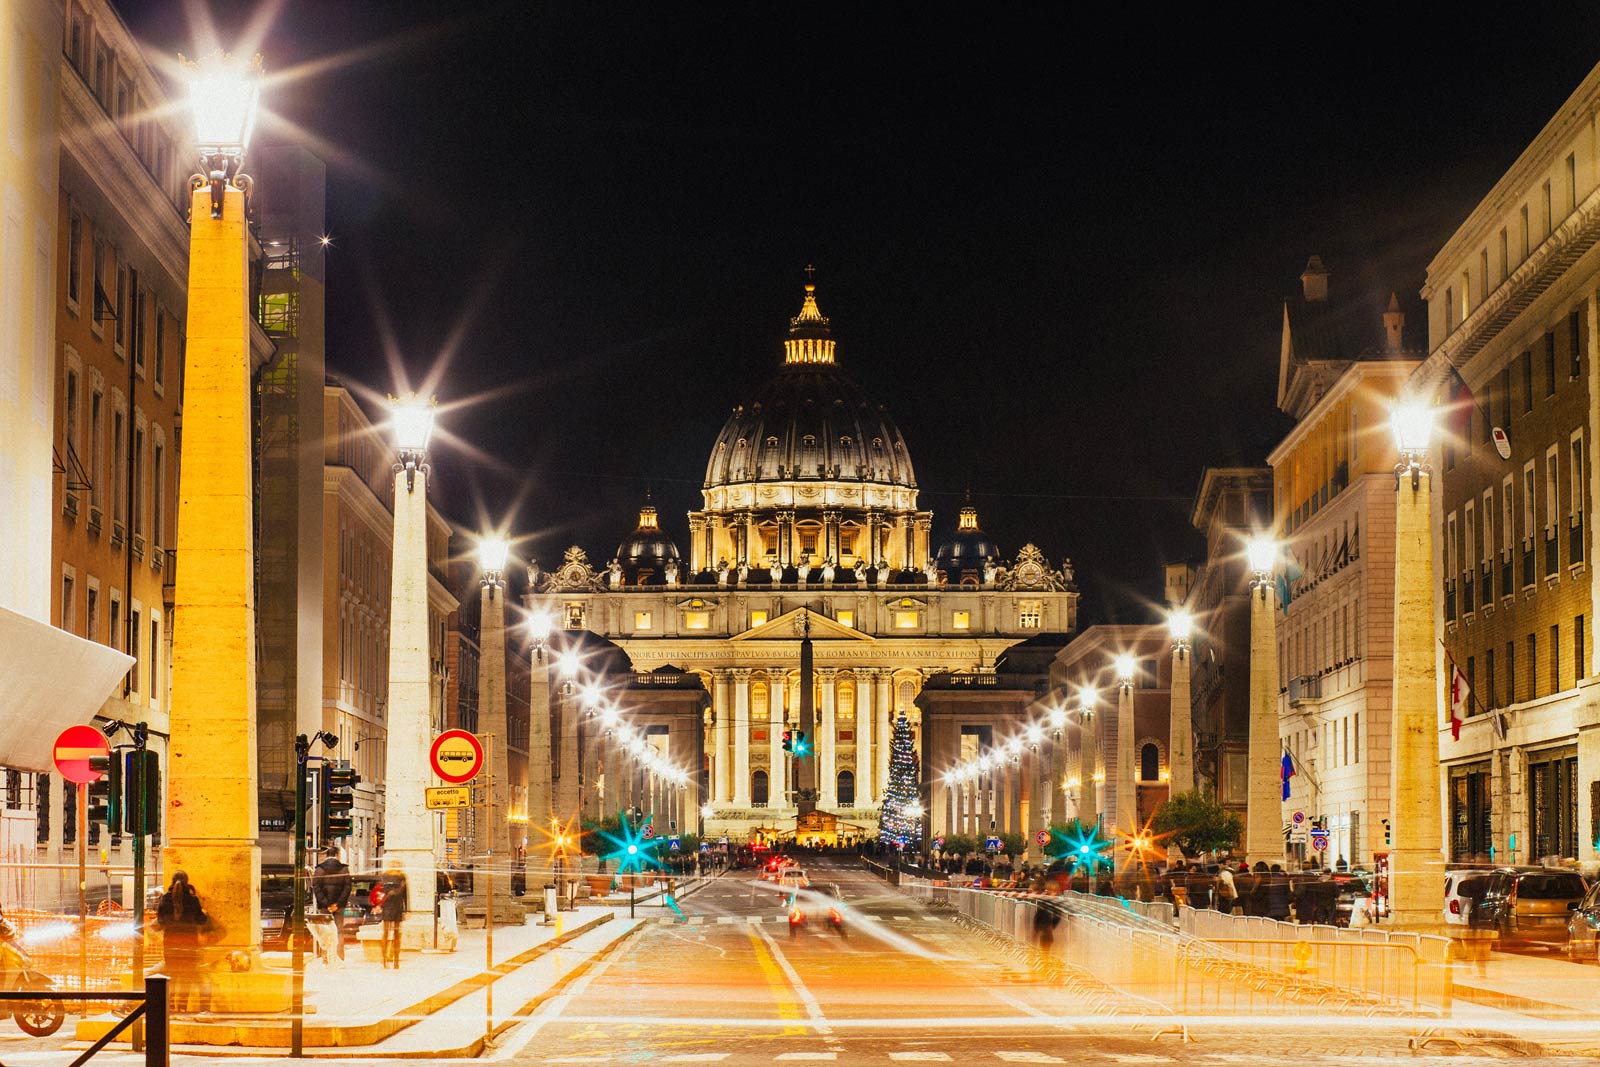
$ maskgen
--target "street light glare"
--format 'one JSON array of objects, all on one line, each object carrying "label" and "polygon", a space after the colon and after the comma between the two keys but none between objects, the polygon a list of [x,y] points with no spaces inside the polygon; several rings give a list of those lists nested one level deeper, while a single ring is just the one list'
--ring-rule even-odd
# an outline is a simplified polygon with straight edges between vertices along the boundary
[{"label": "street light glare", "polygon": [[244,152],[252,136],[260,89],[260,57],[249,63],[219,51],[189,67],[188,86],[195,131],[195,143],[202,151],[238,155]]},{"label": "street light glare", "polygon": [[498,537],[486,537],[479,542],[478,551],[480,570],[486,573],[499,574],[504,571],[509,552],[509,543],[506,539]]},{"label": "street light glare", "polygon": [[1192,616],[1189,612],[1179,609],[1170,613],[1168,619],[1169,634],[1174,641],[1186,642],[1192,634],[1194,621]]},{"label": "street light glare", "polygon": [[553,620],[548,612],[536,612],[528,618],[527,624],[529,635],[535,643],[542,645],[548,640],[553,626]]},{"label": "street light glare", "polygon": [[1098,698],[1097,690],[1092,686],[1085,685],[1079,688],[1078,693],[1080,707],[1084,709],[1091,709],[1096,705]]},{"label": "street light glare", "polygon": [[426,451],[433,427],[435,406],[433,402],[412,394],[405,398],[391,401],[392,416],[391,420],[397,448],[400,452],[420,454]]},{"label": "street light glare", "polygon": [[561,674],[566,677],[572,677],[577,674],[579,666],[579,658],[576,652],[569,649],[561,654],[558,661]]},{"label": "street light glare", "polygon": [[1250,540],[1247,545],[1247,556],[1251,570],[1257,574],[1271,574],[1277,561],[1278,547],[1276,542],[1268,538],[1257,537]]},{"label": "street light glare", "polygon": [[1114,662],[1117,675],[1120,682],[1127,683],[1133,680],[1137,667],[1137,661],[1134,655],[1130,653],[1123,653],[1116,656]]},{"label": "street light glare", "polygon": [[1415,401],[1408,401],[1397,404],[1391,411],[1391,424],[1398,450],[1403,454],[1413,455],[1423,453],[1428,449],[1435,422],[1435,413],[1431,405]]}]

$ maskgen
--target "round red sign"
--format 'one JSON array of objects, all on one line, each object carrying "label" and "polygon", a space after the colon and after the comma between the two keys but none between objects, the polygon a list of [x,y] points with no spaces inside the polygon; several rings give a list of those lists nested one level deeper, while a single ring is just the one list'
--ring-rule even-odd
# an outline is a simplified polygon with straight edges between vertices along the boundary
[{"label": "round red sign", "polygon": [[109,755],[109,744],[104,735],[96,728],[86,725],[68,727],[56,739],[53,750],[53,760],[57,769],[65,779],[76,784],[91,784],[103,777],[102,772],[91,769],[89,762],[91,757]]},{"label": "round red sign", "polygon": [[430,750],[430,763],[435,774],[445,782],[458,785],[468,782],[480,772],[484,762],[484,752],[481,744],[473,734],[465,730],[451,729],[435,737]]}]

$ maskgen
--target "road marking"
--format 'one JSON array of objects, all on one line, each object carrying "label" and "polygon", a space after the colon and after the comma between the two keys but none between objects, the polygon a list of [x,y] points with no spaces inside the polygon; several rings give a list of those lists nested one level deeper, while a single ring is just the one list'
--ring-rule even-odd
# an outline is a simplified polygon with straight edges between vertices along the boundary
[{"label": "road marking", "polygon": [[701,1062],[719,1062],[732,1054],[723,1052],[717,1053],[675,1054],[662,1057],[660,1062],[680,1062],[684,1063]]},{"label": "road marking", "polygon": [[950,1062],[952,1059],[951,1055],[941,1052],[911,1051],[903,1051],[899,1052],[889,1052],[888,1056],[892,1061]]},{"label": "road marking", "polygon": [[993,1054],[1004,1062],[1025,1063],[1052,1064],[1065,1062],[1061,1058],[1042,1053],[1025,1051],[998,1051]]},{"label": "road marking", "polygon": [[891,917],[896,921],[912,921],[914,917],[907,915],[903,915],[897,914]]},{"label": "road marking", "polygon": [[730,916],[719,916],[717,919],[718,924],[733,924],[737,921],[736,917]]},{"label": "road marking", "polygon": [[778,1054],[774,1058],[778,1061],[835,1061],[839,1053],[831,1051],[826,1052],[791,1052]]},{"label": "road marking", "polygon": [[757,931],[766,944],[773,958],[798,995],[805,1006],[810,1019],[820,1024],[814,1027],[817,1033],[831,1038],[832,1029],[825,1024],[825,1016],[816,998],[806,986],[779,947],[776,940],[761,926]]},{"label": "road marking", "polygon": [[546,1063],[557,1064],[598,1063],[608,1062],[611,1058],[607,1056],[573,1056],[569,1057],[562,1057],[548,1058],[542,1061]]},{"label": "road marking", "polygon": [[688,923],[690,925],[698,925],[703,924],[705,920],[705,916],[701,915],[690,916]]},{"label": "road marking", "polygon": [[765,921],[765,917],[758,915],[751,916],[747,916],[745,921],[749,924],[759,924]]}]

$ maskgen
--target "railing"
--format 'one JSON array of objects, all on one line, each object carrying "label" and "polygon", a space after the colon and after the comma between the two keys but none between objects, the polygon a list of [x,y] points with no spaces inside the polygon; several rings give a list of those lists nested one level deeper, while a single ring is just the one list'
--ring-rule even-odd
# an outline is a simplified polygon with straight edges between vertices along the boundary
[{"label": "railing", "polygon": [[1536,584],[1536,559],[1534,550],[1530,545],[1524,549],[1522,557],[1522,583],[1524,587],[1530,587]]},{"label": "railing", "polygon": [[1514,591],[1513,581],[1514,577],[1513,564],[1508,557],[1503,563],[1501,569],[1501,580],[1500,585],[1502,597],[1510,596]]},{"label": "railing", "polygon": [[1444,609],[1446,621],[1455,621],[1457,613],[1457,603],[1455,586],[1454,582],[1446,581],[1444,588]]},{"label": "railing", "polygon": [[1322,693],[1322,678],[1318,675],[1302,675],[1290,679],[1288,686],[1288,698],[1291,704],[1306,701],[1320,700]]},{"label": "railing", "polygon": [[30,1004],[63,1004],[94,1001],[120,1003],[137,1000],[139,1004],[106,1033],[71,1061],[68,1067],[81,1067],[142,1017],[144,1021],[144,1062],[147,1067],[170,1067],[170,1047],[168,977],[161,975],[152,975],[145,978],[143,992],[74,992],[14,991],[0,992],[0,1002],[22,1002]]},{"label": "railing", "polygon": [[1556,536],[1553,531],[1545,538],[1545,575],[1548,577],[1556,574],[1559,568],[1559,550]]},{"label": "railing", "polygon": [[1574,565],[1584,561],[1584,529],[1581,516],[1573,515],[1569,531],[1569,565]]},{"label": "railing", "polygon": [[1463,581],[1462,587],[1461,614],[1471,614],[1475,611],[1474,590],[1474,583],[1470,578]]}]

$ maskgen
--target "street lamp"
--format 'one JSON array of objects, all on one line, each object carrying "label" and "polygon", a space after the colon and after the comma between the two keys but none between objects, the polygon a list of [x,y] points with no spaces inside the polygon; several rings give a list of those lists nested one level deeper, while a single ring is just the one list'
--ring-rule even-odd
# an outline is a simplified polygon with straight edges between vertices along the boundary
[{"label": "street lamp", "polygon": [[[435,817],[417,802],[434,780],[428,755],[433,732],[431,690],[427,484],[430,471],[425,454],[433,424],[433,402],[412,394],[404,399],[391,398],[391,430],[398,460],[394,466],[393,503],[394,523],[390,588],[389,688],[385,772],[387,802],[385,810],[385,862],[400,865],[410,886],[401,934],[402,947],[418,949],[435,938]],[[504,763],[492,752],[490,772],[504,775]],[[481,660],[492,665],[489,648],[484,646]],[[503,672],[503,630],[498,658]]]},{"label": "street lamp", "polygon": [[185,563],[174,579],[174,614],[185,621],[173,630],[165,870],[185,870],[201,891],[217,932],[210,948],[230,964],[213,975],[211,1009],[222,1012],[281,1012],[291,1003],[290,975],[261,967],[256,722],[255,547],[248,518],[254,505],[251,422],[251,289],[246,179],[238,172],[248,143],[259,86],[259,62],[242,64],[221,53],[189,66],[189,91],[200,174],[190,188],[186,340],[183,371],[184,451],[202,461],[186,465],[179,505],[177,549]]},{"label": "street lamp", "polygon": [[1431,495],[1432,471],[1425,460],[1435,419],[1432,407],[1414,399],[1395,406],[1391,419],[1399,461],[1396,466],[1395,616],[1393,676],[1393,759],[1394,773],[1393,824],[1390,857],[1390,911],[1397,926],[1427,927],[1437,921],[1437,901],[1443,897],[1443,837],[1436,683]]},{"label": "street lamp", "polygon": [[1284,841],[1280,830],[1282,814],[1281,746],[1277,708],[1279,683],[1276,632],[1276,595],[1273,578],[1279,555],[1278,543],[1259,535],[1248,542],[1246,553],[1251,572],[1250,659],[1250,712],[1249,719],[1246,854],[1248,862],[1278,862],[1283,859]]},{"label": "street lamp", "polygon": [[1172,643],[1168,761],[1169,793],[1188,791],[1193,787],[1192,745],[1191,668],[1190,640],[1194,629],[1194,617],[1186,610],[1176,609],[1168,615],[1168,630]]},{"label": "street lamp", "polygon": [[1116,789],[1113,810],[1116,828],[1124,832],[1131,832],[1138,822],[1137,790],[1135,772],[1136,731],[1134,703],[1134,683],[1137,670],[1137,659],[1130,651],[1115,656],[1115,670],[1118,681],[1118,727],[1116,753]]},{"label": "street lamp", "polygon": [[261,58],[259,54],[247,62],[218,50],[210,56],[190,64],[180,59],[186,68],[191,110],[194,121],[195,143],[199,153],[203,175],[211,197],[211,219],[223,219],[226,190],[238,178],[243,156],[252,135],[258,103],[261,78]]},{"label": "street lamp", "polygon": [[[478,549],[481,582],[480,599],[480,647],[479,714],[480,736],[488,751],[490,805],[484,844],[486,923],[510,922],[514,907],[511,897],[511,867],[514,861],[509,814],[511,801],[506,676],[505,605],[503,577],[509,552],[508,540],[493,535],[480,538]],[[410,404],[397,408],[396,427],[397,437],[424,445],[432,426],[432,406]],[[504,879],[495,877],[502,864],[507,875]],[[406,453],[407,443],[401,443],[402,456]]]}]

